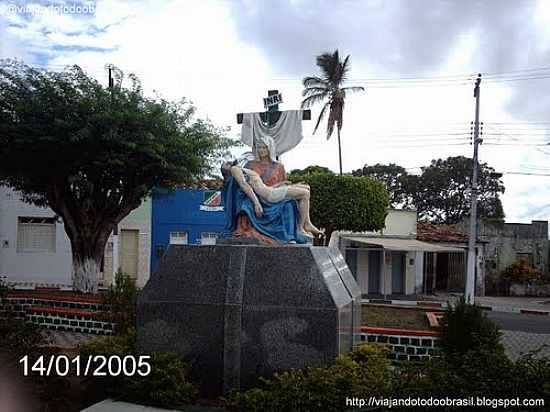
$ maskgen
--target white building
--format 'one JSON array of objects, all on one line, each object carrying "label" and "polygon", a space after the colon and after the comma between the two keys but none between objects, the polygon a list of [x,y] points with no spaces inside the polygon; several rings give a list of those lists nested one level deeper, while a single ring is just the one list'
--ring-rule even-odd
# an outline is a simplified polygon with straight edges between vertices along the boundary
[{"label": "white building", "polygon": [[424,242],[417,240],[417,214],[415,210],[401,210],[389,209],[386,217],[384,229],[379,232],[352,233],[348,232],[335,233],[331,239],[331,245],[339,248],[344,256],[362,291],[362,295],[407,295],[420,294],[425,291],[424,285],[429,272],[424,263],[426,253],[464,253],[464,249],[459,247]]},{"label": "white building", "polygon": [[[16,191],[0,186],[0,276],[5,276],[9,284],[21,287],[32,288],[37,286],[50,287],[72,288],[71,272],[72,262],[71,246],[61,219],[56,217],[50,208],[41,208],[22,202]],[[120,268],[136,279],[138,286],[143,286],[150,276],[151,203],[148,199],[119,224],[119,235],[110,237],[106,249],[103,267],[103,271],[100,275],[100,286],[108,286],[112,280],[115,268]]]}]

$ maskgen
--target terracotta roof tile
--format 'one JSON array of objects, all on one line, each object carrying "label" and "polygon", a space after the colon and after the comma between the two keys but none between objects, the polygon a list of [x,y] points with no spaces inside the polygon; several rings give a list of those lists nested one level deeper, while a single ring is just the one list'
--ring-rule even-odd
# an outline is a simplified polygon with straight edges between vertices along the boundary
[{"label": "terracotta roof tile", "polygon": [[418,222],[417,227],[417,240],[431,242],[445,242],[462,243],[468,241],[468,236],[455,228],[453,225],[444,225],[442,224],[438,225],[427,222]]},{"label": "terracotta roof tile", "polygon": [[223,186],[223,179],[209,179],[207,180],[203,180],[196,182],[192,184],[187,184],[177,185],[176,188],[189,189],[198,189],[217,190],[221,190]]}]

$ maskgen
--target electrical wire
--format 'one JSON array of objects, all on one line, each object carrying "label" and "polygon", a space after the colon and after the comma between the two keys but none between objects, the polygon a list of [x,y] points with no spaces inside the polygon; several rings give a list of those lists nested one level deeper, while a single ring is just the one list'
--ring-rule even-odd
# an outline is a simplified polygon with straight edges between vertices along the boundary
[{"label": "electrical wire", "polygon": [[[347,80],[348,84],[352,85],[357,83],[361,83],[365,86],[371,88],[391,88],[414,87],[439,87],[473,85],[477,76],[471,73],[469,74],[441,75],[437,76],[414,76],[355,78]],[[541,67],[539,68],[528,68],[520,70],[513,70],[504,72],[486,73],[482,73],[483,82],[494,83],[516,81],[550,79],[550,67]],[[54,70],[58,69],[62,70],[71,65],[51,64],[33,64],[32,67]],[[301,79],[295,78],[288,78],[275,77],[265,80],[276,81],[301,81]],[[128,68],[122,68],[126,71],[133,72]],[[97,69],[92,70],[97,74]]]},{"label": "electrical wire", "polygon": [[523,172],[504,172],[501,174],[508,175],[519,175],[536,176],[550,176],[550,174],[539,173]]},{"label": "electrical wire", "polygon": [[[538,147],[535,147],[536,150],[546,155],[550,155],[550,153],[543,150]],[[513,140],[520,141],[520,140],[515,137],[508,134],[504,134],[509,137]],[[498,131],[499,130],[494,127],[490,126],[487,126],[491,129],[496,130]]]}]

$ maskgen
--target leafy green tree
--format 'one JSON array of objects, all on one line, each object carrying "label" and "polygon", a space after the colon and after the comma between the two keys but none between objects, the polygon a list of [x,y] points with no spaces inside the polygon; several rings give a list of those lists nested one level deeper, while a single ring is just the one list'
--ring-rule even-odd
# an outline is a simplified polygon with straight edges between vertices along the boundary
[{"label": "leafy green tree", "polygon": [[142,202],[155,186],[170,187],[202,177],[211,170],[213,160],[218,159],[229,144],[222,131],[208,122],[193,119],[194,108],[184,102],[173,103],[158,97],[152,98],[143,95],[139,81],[133,76],[130,88],[106,88],[75,65],[60,73],[34,69],[16,61],[0,61],[0,182],[21,192],[25,201],[40,206],[48,206],[63,219],[65,229],[71,242],[73,262],[73,286],[81,292],[96,292],[98,274],[107,239],[118,223]]},{"label": "leafy green tree", "polygon": [[384,227],[386,212],[388,205],[388,193],[383,184],[366,177],[355,177],[347,175],[342,176],[329,173],[295,174],[290,173],[289,179],[294,182],[305,181],[311,188],[311,220],[317,226],[325,229],[328,240],[334,230],[347,230],[356,232],[378,230]]},{"label": "leafy green tree", "polygon": [[[470,215],[471,195],[470,187],[474,160],[461,156],[432,160],[430,165],[422,168],[422,173],[418,180],[417,192],[411,193],[420,217],[438,223],[455,224]],[[504,186],[502,180],[502,174],[498,173],[485,163],[480,163],[478,178],[478,217],[502,222],[504,218],[503,209],[499,194],[504,192]]]},{"label": "leafy green tree", "polygon": [[393,163],[386,165],[379,163],[371,166],[365,165],[362,169],[358,169],[352,172],[352,176],[365,176],[380,181],[385,184],[388,190],[390,198],[389,202],[391,207],[411,207],[413,203],[413,198],[410,191],[409,182],[411,182],[411,176],[407,172],[405,168]]},{"label": "leafy green tree", "polygon": [[303,83],[304,89],[302,93],[305,99],[301,103],[302,108],[309,107],[314,104],[327,100],[323,106],[316,123],[313,134],[315,133],[320,123],[328,111],[327,132],[327,140],[330,138],[336,125],[337,129],[339,156],[339,165],[340,175],[342,175],[342,163],[340,134],[343,123],[343,111],[347,92],[365,91],[361,86],[343,87],[351,66],[349,54],[343,61],[340,58],[339,51],[335,49],[334,53],[326,52],[316,57],[316,63],[321,71],[321,76],[308,76],[303,79]]},{"label": "leafy green tree", "polygon": [[291,176],[295,179],[298,179],[304,176],[306,176],[317,173],[334,174],[330,169],[325,167],[314,165],[313,166],[309,166],[304,169],[295,169],[290,172],[289,176]]},{"label": "leafy green tree", "polygon": [[[395,207],[415,207],[421,219],[428,220],[437,223],[453,224],[461,221],[469,215],[471,202],[470,184],[472,172],[473,160],[465,157],[459,156],[433,160],[430,165],[422,168],[422,173],[418,175],[408,174],[403,167],[392,163],[387,165],[378,164],[353,171],[353,176],[368,176],[384,183],[390,194],[390,206]],[[502,175],[483,162],[479,165],[478,202],[478,217],[498,222],[503,221],[504,213],[499,195],[504,192],[504,187],[501,179]]]}]

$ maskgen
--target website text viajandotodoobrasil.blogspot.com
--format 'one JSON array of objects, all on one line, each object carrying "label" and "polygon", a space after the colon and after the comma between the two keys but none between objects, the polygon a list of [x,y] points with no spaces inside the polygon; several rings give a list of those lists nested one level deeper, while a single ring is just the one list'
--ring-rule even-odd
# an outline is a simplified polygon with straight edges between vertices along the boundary
[{"label": "website text viajandotodoobrasil.blogspot.com", "polygon": [[430,407],[442,407],[446,406],[461,407],[480,407],[503,408],[523,406],[524,407],[540,407],[545,405],[544,399],[530,399],[510,398],[506,399],[500,398],[477,397],[457,398],[437,398],[433,397],[427,398],[410,397],[406,398],[381,398],[373,396],[366,398],[346,398],[346,406],[363,408],[372,407],[385,407],[389,408],[401,406],[408,406],[415,407],[419,406]]}]

